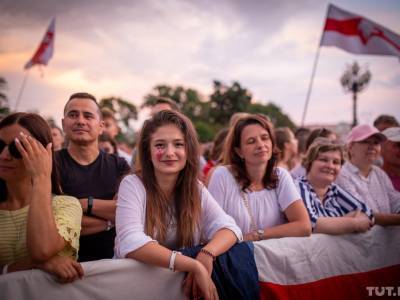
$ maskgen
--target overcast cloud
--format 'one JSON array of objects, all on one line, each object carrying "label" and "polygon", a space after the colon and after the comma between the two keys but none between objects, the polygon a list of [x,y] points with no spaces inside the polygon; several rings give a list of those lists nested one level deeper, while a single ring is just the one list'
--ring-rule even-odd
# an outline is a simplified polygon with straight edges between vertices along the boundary
[{"label": "overcast cloud", "polygon": [[[23,66],[29,59],[38,45],[52,17],[56,15],[56,40],[54,56],[47,67],[43,68],[43,78],[36,66],[32,69],[22,98],[20,110],[36,109],[59,120],[64,102],[72,92],[84,90],[93,93],[99,98],[111,95],[120,96],[140,105],[144,96],[157,84],[181,85],[194,88],[206,95],[211,92],[213,78],[228,83],[237,80],[253,93],[255,100],[265,103],[272,101],[280,106],[296,123],[300,121],[313,61],[325,17],[327,1],[227,1],[106,1],[21,1],[1,0],[0,5],[0,76],[5,77],[9,85],[7,93],[13,106],[24,75]],[[399,60],[393,57],[356,56],[335,48],[322,48],[307,119],[307,123],[334,123],[342,121],[351,122],[351,95],[344,95],[338,81],[347,64],[356,60],[362,65],[368,65],[373,75],[371,83],[367,90],[360,95],[359,116],[361,121],[371,123],[376,116],[382,113],[394,114],[400,119],[399,101],[400,67]],[[400,1],[331,1],[342,8],[365,16],[400,34]]]}]

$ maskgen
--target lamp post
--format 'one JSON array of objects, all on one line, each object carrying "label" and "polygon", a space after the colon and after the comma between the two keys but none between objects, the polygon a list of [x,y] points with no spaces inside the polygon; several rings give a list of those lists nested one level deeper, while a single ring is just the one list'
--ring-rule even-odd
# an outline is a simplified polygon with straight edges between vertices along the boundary
[{"label": "lamp post", "polygon": [[369,83],[371,78],[371,74],[369,70],[365,67],[361,69],[357,62],[355,62],[351,65],[348,65],[340,80],[342,86],[346,92],[351,92],[353,95],[352,100],[353,98],[353,119],[352,128],[358,124],[357,115],[357,95],[366,88]]}]

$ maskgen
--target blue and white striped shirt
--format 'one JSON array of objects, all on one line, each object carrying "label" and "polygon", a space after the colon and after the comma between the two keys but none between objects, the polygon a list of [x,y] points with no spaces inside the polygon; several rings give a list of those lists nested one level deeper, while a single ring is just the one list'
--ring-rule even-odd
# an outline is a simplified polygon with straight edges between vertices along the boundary
[{"label": "blue and white striped shirt", "polygon": [[372,210],[365,204],[344,190],[334,183],[331,183],[325,196],[324,201],[321,201],[311,185],[305,177],[300,178],[295,180],[296,186],[298,189],[308,212],[311,222],[313,230],[319,217],[341,217],[355,210],[359,210],[367,215],[371,220],[373,216]]}]

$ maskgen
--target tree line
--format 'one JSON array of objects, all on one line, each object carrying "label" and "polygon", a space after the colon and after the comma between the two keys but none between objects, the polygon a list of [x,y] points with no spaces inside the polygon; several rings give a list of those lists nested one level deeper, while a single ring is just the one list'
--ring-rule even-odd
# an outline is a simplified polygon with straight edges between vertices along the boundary
[{"label": "tree line", "polygon": [[[149,107],[155,102],[158,97],[165,97],[175,101],[180,110],[191,119],[198,133],[201,142],[211,141],[219,130],[229,125],[230,118],[234,113],[238,112],[261,113],[269,116],[277,127],[286,126],[294,129],[295,125],[288,115],[283,112],[279,106],[271,102],[264,104],[255,101],[250,91],[235,80],[230,86],[218,80],[214,80],[212,93],[207,96],[192,88],[186,88],[182,86],[173,86],[165,84],[156,85],[151,92],[144,96],[144,100],[140,108]],[[102,98],[99,103],[101,107],[106,107],[113,111],[121,127],[121,133],[118,139],[125,139],[130,140],[134,138],[134,134],[131,123],[138,118],[138,108],[129,100],[118,97],[111,96]],[[7,97],[3,91],[6,86],[6,82],[4,78],[0,77],[0,113],[9,113]]]}]

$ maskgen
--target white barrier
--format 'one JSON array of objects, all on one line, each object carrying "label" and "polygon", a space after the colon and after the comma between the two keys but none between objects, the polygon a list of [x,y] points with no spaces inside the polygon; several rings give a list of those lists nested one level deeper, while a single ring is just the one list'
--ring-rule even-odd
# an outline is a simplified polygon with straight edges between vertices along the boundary
[{"label": "white barrier", "polygon": [[400,227],[387,227],[375,226],[369,231],[362,234],[350,234],[342,236],[333,236],[322,234],[315,234],[306,238],[288,238],[263,241],[254,243],[256,264],[259,272],[259,282],[271,282],[279,284],[301,284],[335,276],[364,272],[400,264]]},{"label": "white barrier", "polygon": [[86,299],[107,300],[111,299],[115,300],[122,299],[185,299],[181,287],[184,274],[178,272],[174,273],[167,269],[152,267],[130,259],[120,259],[114,260],[109,259],[97,261],[81,263],[86,274],[82,280],[77,280],[72,283],[64,284],[57,283],[52,275],[38,270],[33,270],[10,273],[0,277],[0,299],[5,300],[69,300],[73,299],[82,300]]},{"label": "white barrier", "polygon": [[[377,226],[367,233],[341,236],[332,236],[321,234],[317,234],[307,238],[287,238],[255,242],[255,258],[259,272],[259,282],[268,282],[280,284],[292,284],[305,283],[338,275],[357,273],[396,265],[400,265],[400,227],[385,228]],[[39,270],[33,270],[11,273],[0,277],[0,300],[18,300],[26,299],[33,300],[106,299],[184,299],[181,286],[184,275],[165,269],[153,267],[128,259],[121,260],[105,260],[82,263],[85,273],[84,279],[68,284],[58,284],[52,276]]]}]

